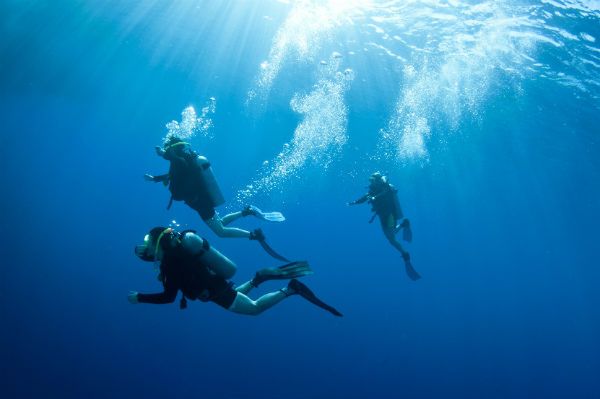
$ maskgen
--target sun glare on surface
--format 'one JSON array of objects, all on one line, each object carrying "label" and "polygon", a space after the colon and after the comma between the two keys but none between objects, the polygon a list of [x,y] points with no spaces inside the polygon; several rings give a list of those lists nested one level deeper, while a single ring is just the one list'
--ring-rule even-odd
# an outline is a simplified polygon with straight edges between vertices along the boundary
[{"label": "sun glare on surface", "polygon": [[330,12],[335,15],[342,15],[348,12],[353,11],[357,11],[363,8],[367,7],[371,4],[371,0],[330,0],[324,3],[325,7],[332,11]]}]

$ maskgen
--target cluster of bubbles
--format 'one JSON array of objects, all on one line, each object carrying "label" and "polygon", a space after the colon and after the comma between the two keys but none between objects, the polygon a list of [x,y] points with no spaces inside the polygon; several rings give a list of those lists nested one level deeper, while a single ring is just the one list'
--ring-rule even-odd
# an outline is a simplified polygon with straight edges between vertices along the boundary
[{"label": "cluster of bubbles", "polygon": [[449,130],[457,130],[465,113],[477,119],[480,110],[485,103],[485,98],[490,95],[490,85],[497,71],[501,71],[507,83],[517,92],[522,70],[512,67],[527,62],[536,43],[529,35],[516,34],[523,22],[520,17],[506,16],[497,6],[479,7],[479,18],[487,21],[474,29],[466,25],[457,33],[447,32],[436,45],[438,49],[444,49],[441,54],[422,56],[417,69],[414,65],[406,64],[403,69],[402,87],[387,127],[380,130],[380,149],[386,157],[404,160],[427,159],[428,154],[426,145],[432,134],[432,121],[441,119]]},{"label": "cluster of bubbles", "polygon": [[237,196],[238,200],[242,202],[258,192],[266,192],[276,188],[292,177],[297,175],[307,164],[317,165],[321,168],[327,168],[331,162],[341,150],[347,141],[347,118],[348,110],[344,100],[344,96],[354,78],[354,72],[350,69],[339,72],[342,56],[338,53],[333,53],[328,61],[322,61],[318,81],[309,93],[295,93],[290,102],[290,108],[303,117],[295,130],[293,136],[289,143],[285,143],[277,156],[272,161],[264,161],[262,170],[258,179],[239,192]]},{"label": "cluster of bubbles", "polygon": [[319,0],[300,0],[295,3],[287,18],[276,34],[267,59],[260,64],[260,68],[255,87],[248,92],[247,99],[247,106],[255,101],[266,101],[274,82],[284,65],[289,59],[304,60],[315,58],[321,48],[321,44],[335,29],[347,22],[347,17],[360,10],[356,5],[357,0],[332,0],[324,2]]},{"label": "cluster of bubbles", "polygon": [[174,120],[166,124],[167,133],[163,139],[163,143],[167,142],[171,137],[175,136],[184,140],[189,140],[198,135],[205,137],[207,137],[213,124],[211,117],[216,112],[216,99],[212,96],[201,110],[200,115],[199,116],[193,106],[189,106],[184,109],[181,114],[181,121],[179,122]]},{"label": "cluster of bubbles", "polygon": [[[475,3],[458,0],[440,1],[392,0],[384,2],[331,0],[327,1],[306,0],[296,2],[275,36],[269,56],[261,65],[256,85],[248,94],[248,100],[267,96],[275,80],[280,77],[287,61],[311,61],[324,47],[335,46],[357,59],[357,54],[391,60],[396,66],[397,78],[389,83],[396,88],[397,98],[385,126],[375,126],[372,132],[380,132],[373,139],[379,141],[378,152],[373,158],[385,158],[403,161],[428,160],[427,143],[443,132],[457,130],[466,115],[477,118],[489,97],[494,95],[493,84],[501,79],[506,90],[512,90],[515,97],[522,94],[522,83],[527,79],[547,79],[564,86],[568,86],[596,100],[600,99],[600,50],[596,45],[594,23],[573,25],[574,21],[597,22],[600,17],[600,8],[597,1],[577,0],[547,0],[532,4],[508,2],[484,1]],[[282,170],[271,175],[286,177],[297,162],[280,163]],[[367,79],[382,72],[370,70],[361,76]],[[441,122],[445,128],[436,130],[434,122]]]},{"label": "cluster of bubbles", "polygon": [[[373,127],[373,142],[378,144],[371,158],[408,162],[426,162],[429,158],[428,143],[460,128],[466,116],[477,119],[489,98],[496,94],[494,85],[501,81],[503,89],[518,97],[523,92],[522,83],[528,79],[547,79],[561,85],[572,87],[596,100],[600,98],[600,50],[596,43],[595,31],[585,31],[568,20],[597,21],[600,17],[598,1],[572,0],[547,0],[531,4],[487,0],[475,3],[459,0],[438,1],[394,0],[375,2],[368,0],[300,0],[294,2],[287,17],[275,35],[267,59],[260,63],[255,83],[247,95],[247,105],[266,102],[276,80],[285,77],[284,70],[290,64],[301,62],[315,67],[316,80],[293,94],[288,105],[302,117],[291,138],[271,160],[265,160],[256,178],[237,194],[238,201],[245,201],[257,193],[276,189],[308,167],[327,168],[338,156],[347,142],[348,107],[345,98],[357,70],[368,88],[370,79],[388,78],[387,90],[392,90],[395,99],[383,124]],[[217,102],[213,97],[198,115],[192,106],[182,112],[181,122],[173,121],[167,124],[166,140],[174,134],[186,140],[198,134],[206,137],[209,133]],[[343,54],[354,60],[353,69],[342,67]],[[329,49],[337,49],[327,60],[317,61]]]}]

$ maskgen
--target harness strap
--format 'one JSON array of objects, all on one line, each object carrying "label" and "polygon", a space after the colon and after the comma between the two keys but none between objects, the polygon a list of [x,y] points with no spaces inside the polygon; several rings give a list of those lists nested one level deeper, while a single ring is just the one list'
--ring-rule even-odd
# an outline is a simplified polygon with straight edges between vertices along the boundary
[{"label": "harness strap", "polygon": [[203,242],[202,247],[202,251],[200,254],[200,256],[204,255],[204,253],[208,252],[210,249],[210,245],[207,239],[203,238],[202,237]]}]

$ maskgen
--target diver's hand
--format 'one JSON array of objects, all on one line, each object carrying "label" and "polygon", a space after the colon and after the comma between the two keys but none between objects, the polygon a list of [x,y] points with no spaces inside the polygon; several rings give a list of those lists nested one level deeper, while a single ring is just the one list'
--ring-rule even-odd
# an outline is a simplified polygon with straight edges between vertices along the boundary
[{"label": "diver's hand", "polygon": [[356,205],[356,202],[354,201],[350,201],[352,202],[347,202],[347,206],[351,206]]},{"label": "diver's hand", "polygon": [[128,301],[132,304],[137,304],[139,303],[138,296],[138,292],[134,291],[130,291],[128,295]]},{"label": "diver's hand", "polygon": [[154,176],[149,174],[145,174],[144,177],[145,180],[148,181],[153,182],[154,180]]},{"label": "diver's hand", "polygon": [[163,157],[164,157],[165,152],[166,152],[162,147],[158,146],[156,146],[155,149],[158,156]]}]

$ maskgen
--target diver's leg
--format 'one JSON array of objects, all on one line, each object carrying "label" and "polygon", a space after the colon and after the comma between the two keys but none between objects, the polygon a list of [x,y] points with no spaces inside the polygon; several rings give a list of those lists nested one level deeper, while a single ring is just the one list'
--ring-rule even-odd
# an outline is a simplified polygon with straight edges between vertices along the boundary
[{"label": "diver's leg", "polygon": [[247,294],[246,295],[255,287],[252,283],[252,280],[250,280],[246,282],[236,287],[235,286],[235,290],[243,294]]},{"label": "diver's leg", "polygon": [[390,243],[393,246],[399,251],[400,251],[403,257],[407,255],[404,254],[408,254],[408,252],[404,250],[401,244],[397,240],[395,236],[395,232],[394,229],[384,226],[382,226],[384,235]]},{"label": "diver's leg", "polygon": [[404,250],[401,244],[397,241],[394,233],[394,229],[390,228],[385,228],[384,226],[383,230],[386,237],[391,244],[397,249],[401,252],[404,261],[406,272],[411,280],[416,281],[422,277],[416,271],[413,267],[410,258],[409,252]]},{"label": "diver's leg", "polygon": [[409,220],[405,218],[402,219],[398,219],[398,220],[394,229],[394,234],[398,234],[404,227],[405,220]]},{"label": "diver's leg", "polygon": [[221,219],[222,224],[225,226],[242,217],[243,217],[243,215],[242,211],[237,211],[239,212],[234,212],[227,215],[222,218]]},{"label": "diver's leg", "polygon": [[229,228],[225,227],[219,218],[216,214],[211,218],[204,221],[208,226],[216,235],[220,237],[239,238],[249,238],[251,233],[243,229],[235,228]]},{"label": "diver's leg", "polygon": [[257,315],[279,303],[284,299],[288,297],[285,287],[284,289],[266,294],[254,301],[239,291],[233,303],[230,307],[229,310],[235,313],[250,315]]}]

